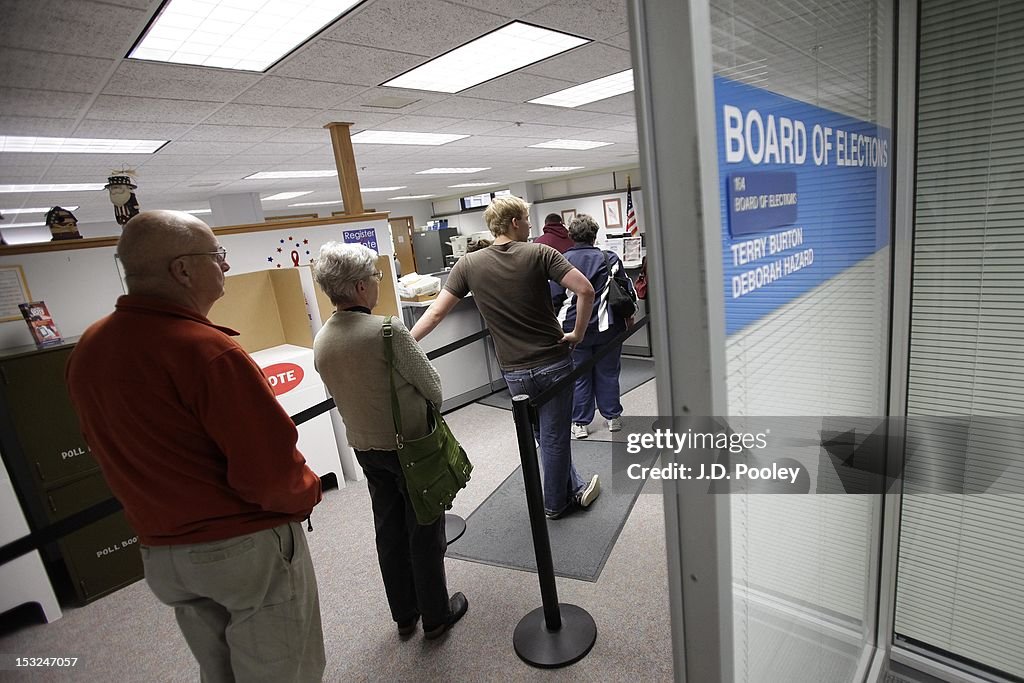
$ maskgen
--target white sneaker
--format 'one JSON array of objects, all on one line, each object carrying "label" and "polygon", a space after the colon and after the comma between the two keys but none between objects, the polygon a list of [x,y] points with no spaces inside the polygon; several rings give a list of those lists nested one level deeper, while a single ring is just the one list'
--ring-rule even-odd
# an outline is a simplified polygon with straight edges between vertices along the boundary
[{"label": "white sneaker", "polygon": [[600,493],[600,485],[599,476],[595,474],[590,481],[577,495],[577,501],[580,506],[584,508],[589,507],[593,501],[597,499]]},{"label": "white sneaker", "polygon": [[575,423],[573,423],[571,427],[571,434],[574,439],[586,439],[589,433],[587,425]]},{"label": "white sneaker", "polygon": [[607,427],[609,432],[616,432],[621,430],[621,419],[618,417],[607,419]]}]

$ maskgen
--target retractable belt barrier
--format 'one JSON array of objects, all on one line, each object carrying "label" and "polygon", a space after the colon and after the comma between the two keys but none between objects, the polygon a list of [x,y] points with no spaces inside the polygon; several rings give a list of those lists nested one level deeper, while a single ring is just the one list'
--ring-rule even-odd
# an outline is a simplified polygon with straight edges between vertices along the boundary
[{"label": "retractable belt barrier", "polygon": [[[0,547],[0,566],[85,527],[123,509],[121,502],[112,497]],[[490,334],[488,328],[434,350],[426,354],[428,359],[432,360],[452,352],[486,337]],[[297,427],[336,407],[333,397],[321,402],[290,417]]]}]

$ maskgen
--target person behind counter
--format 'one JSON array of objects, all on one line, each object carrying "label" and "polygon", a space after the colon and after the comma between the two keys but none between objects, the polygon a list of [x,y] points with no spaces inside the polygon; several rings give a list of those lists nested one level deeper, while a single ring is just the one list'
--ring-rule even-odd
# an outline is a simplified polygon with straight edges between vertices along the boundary
[{"label": "person behind counter", "polygon": [[[469,602],[460,591],[449,598],[444,566],[446,548],[445,519],[443,514],[431,525],[419,525],[406,491],[405,480],[395,447],[396,439],[382,329],[384,317],[370,314],[378,299],[382,272],[376,268],[377,253],[362,245],[331,242],[322,245],[313,269],[313,277],[337,309],[321,329],[314,340],[314,365],[335,401],[346,428],[348,440],[367,479],[375,525],[378,560],[390,610],[400,635],[412,635],[421,617],[425,639],[438,638],[467,612]],[[429,433],[426,399],[440,407],[443,397],[439,375],[401,322],[393,318],[394,378],[405,438],[414,440]]]},{"label": "person behind counter", "polygon": [[[496,197],[484,212],[484,219],[495,239],[491,247],[465,255],[457,261],[438,297],[413,327],[412,336],[418,341],[431,332],[462,298],[472,291],[477,306],[491,333],[500,367],[512,395],[523,394],[537,396],[572,372],[570,347],[583,339],[594,298],[594,290],[589,281],[556,250],[546,245],[527,242],[531,229],[528,204],[516,197]],[[542,464],[545,513],[549,519],[557,519],[574,510],[588,507],[600,494],[599,476],[595,475],[587,483],[580,477],[572,461],[570,430],[572,403],[571,386],[538,408],[540,455]],[[549,278],[576,294],[581,320],[571,332],[564,332],[555,318],[548,283]]]},{"label": "person behind counter", "polygon": [[114,312],[87,328],[74,349],[67,365],[67,385],[84,435],[111,490],[124,506],[125,516],[139,536],[146,581],[159,600],[173,607],[180,628],[199,666],[202,681],[321,681],[326,664],[316,579],[301,521],[321,499],[321,484],[296,447],[298,432],[257,365],[230,336],[238,333],[211,323],[206,316],[223,293],[227,254],[208,225],[186,212],[151,211],[138,214],[126,222],[116,248],[129,294],[119,297]]},{"label": "person behind counter", "polygon": [[574,242],[570,237],[562,218],[558,213],[551,213],[546,216],[542,235],[533,241],[536,243],[545,244],[554,248],[559,252],[564,254],[567,250],[573,247]]},{"label": "person behind counter", "polygon": [[[579,366],[594,356],[596,351],[605,346],[629,325],[633,320],[619,318],[608,304],[610,282],[614,278],[624,290],[636,298],[632,283],[626,274],[622,262],[614,252],[606,252],[594,246],[599,227],[594,218],[586,214],[579,214],[571,222],[568,230],[575,246],[564,253],[565,257],[588,278],[597,293],[597,302],[592,311],[583,341],[575,346],[572,352],[574,365]],[[576,379],[572,415],[572,436],[577,439],[587,438],[589,425],[594,418],[595,406],[605,419],[609,432],[621,431],[620,417],[623,411],[620,399],[621,342],[617,348],[604,356],[587,372]],[[564,330],[573,329],[577,323],[577,301],[575,295],[564,287],[556,286],[555,304],[558,309],[557,317]]]}]

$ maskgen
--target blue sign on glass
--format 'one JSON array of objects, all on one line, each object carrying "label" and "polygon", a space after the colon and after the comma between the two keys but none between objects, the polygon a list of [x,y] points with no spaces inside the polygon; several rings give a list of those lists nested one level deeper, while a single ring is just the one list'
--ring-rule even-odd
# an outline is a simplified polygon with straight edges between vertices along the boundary
[{"label": "blue sign on glass", "polygon": [[729,231],[733,238],[793,224],[797,222],[797,178],[794,172],[753,171],[741,173],[731,173],[728,177],[728,203]]},{"label": "blue sign on glass", "polygon": [[346,243],[359,243],[379,253],[375,230],[372,228],[363,228],[365,229],[347,230],[343,230],[343,241]]}]

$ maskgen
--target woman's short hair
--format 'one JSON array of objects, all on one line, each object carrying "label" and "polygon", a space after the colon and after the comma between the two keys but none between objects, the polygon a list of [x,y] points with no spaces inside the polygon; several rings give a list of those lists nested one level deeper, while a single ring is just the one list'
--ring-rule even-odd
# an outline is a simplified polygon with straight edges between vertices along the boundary
[{"label": "woman's short hair", "polygon": [[332,241],[322,245],[312,270],[314,279],[335,306],[352,301],[356,295],[356,286],[359,281],[369,279],[377,270],[376,263],[378,256],[376,252],[361,244],[350,244]]},{"label": "woman's short hair", "polygon": [[593,217],[587,214],[577,214],[573,219],[568,227],[568,231],[571,238],[576,242],[588,244],[594,244],[599,228],[597,223]]},{"label": "woman's short hair", "polygon": [[491,233],[496,237],[507,234],[511,228],[511,221],[515,218],[523,218],[529,215],[529,206],[520,198],[513,196],[504,196],[493,199],[483,214],[483,218]]}]

